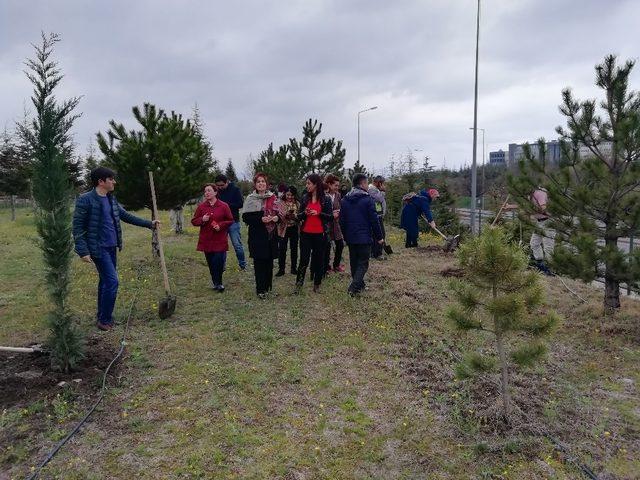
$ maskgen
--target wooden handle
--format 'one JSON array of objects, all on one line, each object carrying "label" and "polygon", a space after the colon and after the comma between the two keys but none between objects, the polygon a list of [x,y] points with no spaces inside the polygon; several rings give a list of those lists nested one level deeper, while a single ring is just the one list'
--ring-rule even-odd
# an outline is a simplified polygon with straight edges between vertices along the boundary
[{"label": "wooden handle", "polygon": [[[165,260],[163,249],[163,245],[161,237],[159,228],[156,228],[156,231],[158,239],[158,244],[160,256],[160,261],[164,284],[165,290],[167,295],[171,294],[170,293],[170,288],[167,270]],[[152,196],[153,214],[154,219],[158,221],[158,216],[156,196],[153,175],[151,171],[148,172],[149,176],[150,186]]]},{"label": "wooden handle", "polygon": [[444,238],[442,239],[448,240],[448,239],[440,230],[435,227],[430,227],[434,230],[441,236]]},{"label": "wooden handle", "polygon": [[506,198],[493,221],[491,225],[492,227],[495,226],[496,223],[500,217],[504,208],[505,208],[509,200],[510,196],[510,194],[508,194]]}]

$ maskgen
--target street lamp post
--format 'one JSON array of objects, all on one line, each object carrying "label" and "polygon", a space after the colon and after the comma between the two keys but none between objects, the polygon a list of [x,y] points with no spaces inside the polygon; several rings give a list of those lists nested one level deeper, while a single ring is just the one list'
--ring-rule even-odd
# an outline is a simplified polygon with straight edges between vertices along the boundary
[{"label": "street lamp post", "polygon": [[374,106],[369,108],[362,110],[357,113],[357,157],[358,165],[360,162],[360,115],[365,112],[377,109],[379,107],[375,106]]},{"label": "street lamp post", "polygon": [[[482,172],[481,191],[480,210],[478,218],[478,231],[481,232],[481,228],[482,216],[484,208],[485,184],[485,128],[478,128],[476,129],[482,131]],[[468,129],[473,130],[473,126]]]},{"label": "street lamp post", "polygon": [[474,105],[473,143],[473,150],[471,178],[471,205],[470,218],[472,235],[477,235],[476,214],[476,199],[477,193],[476,189],[477,185],[477,121],[478,99],[478,70],[479,48],[480,14],[480,0],[477,1],[477,21],[476,44],[475,67]]}]

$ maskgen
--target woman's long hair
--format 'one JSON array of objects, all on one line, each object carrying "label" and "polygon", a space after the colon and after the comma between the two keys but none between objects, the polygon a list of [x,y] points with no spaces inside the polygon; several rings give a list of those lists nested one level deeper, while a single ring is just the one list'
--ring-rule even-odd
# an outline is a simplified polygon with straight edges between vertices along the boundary
[{"label": "woman's long hair", "polygon": [[[316,200],[322,204],[324,202],[325,194],[325,185],[322,178],[319,174],[315,173],[308,175],[307,179],[316,186],[315,193]],[[308,191],[307,193],[309,196],[309,202],[312,198],[312,195]]]}]

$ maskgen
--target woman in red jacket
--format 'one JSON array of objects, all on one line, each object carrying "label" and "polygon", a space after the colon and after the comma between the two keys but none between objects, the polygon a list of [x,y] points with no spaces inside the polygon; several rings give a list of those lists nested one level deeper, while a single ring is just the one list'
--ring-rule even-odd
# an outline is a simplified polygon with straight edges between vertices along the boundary
[{"label": "woman in red jacket", "polygon": [[228,229],[234,220],[230,208],[225,202],[217,199],[218,190],[216,184],[206,184],[204,188],[204,201],[198,205],[191,222],[195,226],[199,226],[200,230],[197,250],[204,252],[210,273],[214,290],[222,293],[225,288],[222,282],[222,277],[226,261],[226,253],[228,249]]}]

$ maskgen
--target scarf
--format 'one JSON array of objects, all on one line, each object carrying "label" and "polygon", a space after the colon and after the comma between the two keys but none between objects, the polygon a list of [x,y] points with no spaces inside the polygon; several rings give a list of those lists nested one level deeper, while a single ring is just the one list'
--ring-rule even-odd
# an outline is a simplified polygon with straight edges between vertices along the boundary
[{"label": "scarf", "polygon": [[243,207],[243,212],[249,213],[263,210],[265,201],[266,200],[274,195],[271,191],[267,191],[263,194],[258,194],[255,190],[246,197]]}]

